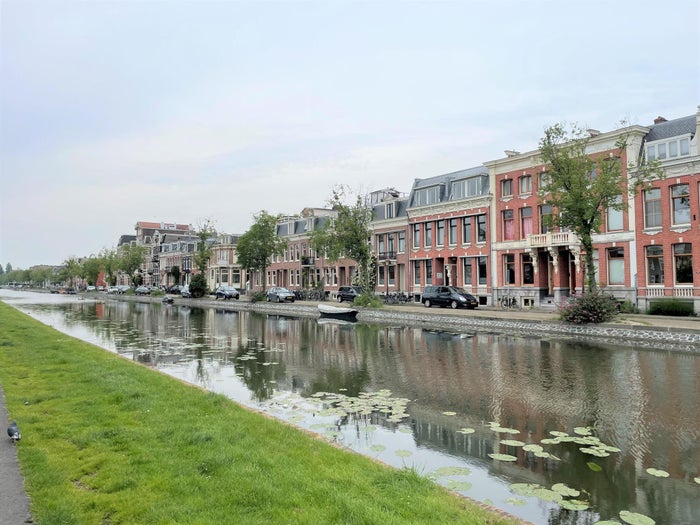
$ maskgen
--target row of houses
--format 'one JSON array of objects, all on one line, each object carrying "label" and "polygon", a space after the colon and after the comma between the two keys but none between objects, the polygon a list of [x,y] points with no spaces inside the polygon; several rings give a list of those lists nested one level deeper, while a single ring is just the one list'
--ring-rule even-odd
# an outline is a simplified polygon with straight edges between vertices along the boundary
[{"label": "row of houses", "polygon": [[[463,287],[486,305],[496,304],[504,294],[515,298],[524,307],[552,306],[573,293],[582,292],[585,274],[579,239],[565,228],[552,228],[549,218],[556,211],[538,199],[538,188],[547,182],[547,172],[536,149],[525,153],[506,151],[505,157],[471,168],[414,181],[409,193],[389,189],[372,192],[366,200],[373,213],[371,244],[377,261],[376,290],[381,293],[404,292],[418,301],[426,285],[451,285]],[[634,195],[625,197],[626,211],[606,210],[601,232],[594,236],[596,279],[600,287],[622,300],[629,300],[644,310],[654,298],[674,297],[693,302],[696,313],[700,311],[700,159],[698,147],[700,108],[696,114],[668,121],[660,116],[650,126],[634,125],[603,133],[590,129],[589,154],[621,156],[624,177],[630,164],[638,164],[642,158],[659,159],[666,177]],[[334,217],[332,209],[304,208],[301,213],[280,218],[276,232],[289,243],[284,254],[274,259],[264,275],[249,275],[236,263],[236,235],[220,235],[214,242],[207,277],[210,287],[224,284],[251,289],[282,285],[293,290],[316,287],[332,298],[340,286],[352,284],[356,269],[354,260],[329,261],[310,247],[309,233]],[[197,239],[189,225],[138,222],[134,238],[123,240],[150,246],[150,255],[143,268],[147,284],[173,284],[172,267],[179,266],[184,283],[194,269],[193,258]],[[615,143],[623,136],[627,138],[626,150],[619,152]]]}]

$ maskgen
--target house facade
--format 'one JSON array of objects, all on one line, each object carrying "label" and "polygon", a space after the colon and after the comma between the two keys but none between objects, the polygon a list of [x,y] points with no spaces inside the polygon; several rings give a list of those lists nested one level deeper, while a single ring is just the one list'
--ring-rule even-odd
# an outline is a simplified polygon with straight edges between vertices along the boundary
[{"label": "house facade", "polygon": [[372,248],[376,263],[376,292],[387,295],[394,293],[405,293],[409,288],[409,252],[407,248],[408,230],[408,217],[407,213],[408,197],[392,188],[370,193],[368,205],[372,207]]}]

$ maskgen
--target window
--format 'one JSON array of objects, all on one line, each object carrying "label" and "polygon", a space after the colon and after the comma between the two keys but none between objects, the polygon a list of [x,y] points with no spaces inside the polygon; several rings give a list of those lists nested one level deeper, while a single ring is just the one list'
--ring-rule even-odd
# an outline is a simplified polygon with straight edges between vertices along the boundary
[{"label": "window", "polygon": [[452,245],[456,245],[457,243],[457,219],[453,219],[455,218],[449,220],[449,244]]},{"label": "window", "polygon": [[473,197],[488,194],[488,175],[480,175],[457,181],[451,182],[451,194],[450,199],[452,200]]},{"label": "window", "polygon": [[546,172],[540,172],[538,175],[538,187],[540,191],[546,190],[550,185],[551,183],[551,174],[545,171]]},{"label": "window", "polygon": [[413,248],[418,248],[420,245],[420,224],[416,222],[413,226]]},{"label": "window", "polygon": [[[616,209],[611,205],[607,210],[607,231],[623,230],[623,213],[621,209]],[[615,200],[614,207],[621,206],[622,202],[622,197],[618,196]]]},{"label": "window", "polygon": [[472,258],[466,257],[463,260],[463,277],[465,285],[469,285],[473,284],[473,276],[472,278],[473,271],[472,262]]},{"label": "window", "polygon": [[378,235],[377,238],[377,251],[381,254],[385,251],[384,248],[384,235]]},{"label": "window", "polygon": [[504,262],[504,284],[511,285],[515,284],[515,254],[507,254],[503,256]]},{"label": "window", "polygon": [[661,190],[658,188],[654,188],[644,191],[644,228],[659,228],[662,226],[661,203]]},{"label": "window", "polygon": [[673,225],[684,224],[690,224],[690,211],[689,188],[689,184],[681,184],[671,187],[672,206],[673,214]]},{"label": "window", "polygon": [[427,221],[424,225],[425,237],[425,242],[423,246],[428,247],[432,246],[432,223]]},{"label": "window", "polygon": [[444,245],[445,235],[445,220],[440,220],[436,222],[436,246],[440,246]]},{"label": "window", "polygon": [[405,231],[404,233],[403,231],[398,233],[398,252],[400,253],[404,253],[405,251],[405,244],[406,246],[405,237]]},{"label": "window", "polygon": [[689,155],[690,153],[689,148],[690,136],[683,136],[681,137],[676,137],[670,140],[662,142],[656,142],[648,144],[646,148],[647,160],[661,160],[672,159]]},{"label": "window", "polygon": [[386,219],[393,218],[394,216],[394,204],[393,202],[391,203],[387,203],[385,206],[385,217]]},{"label": "window", "polygon": [[436,204],[440,202],[441,188],[440,186],[435,186],[431,187],[418,190],[414,193],[412,204],[414,206],[423,206],[427,205]]},{"label": "window", "polygon": [[472,236],[472,221],[471,217],[464,217],[462,227],[462,244],[471,244]]},{"label": "window", "polygon": [[620,285],[625,283],[624,268],[624,248],[618,247],[608,249],[608,283],[611,285]]},{"label": "window", "polygon": [[664,284],[663,250],[662,246],[646,246],[647,272],[647,282],[649,285]]},{"label": "window", "polygon": [[552,230],[553,223],[552,218],[552,206],[547,204],[539,206],[540,218],[540,233],[545,234]]},{"label": "window", "polygon": [[421,261],[414,261],[414,284],[416,285],[420,285],[421,283]]},{"label": "window", "polygon": [[532,192],[532,178],[530,175],[526,175],[519,178],[519,194],[528,194]]},{"label": "window", "polygon": [[480,243],[486,242],[486,214],[482,215],[477,215],[477,242]]},{"label": "window", "polygon": [[487,285],[487,257],[478,257],[478,281],[479,285]]},{"label": "window", "polygon": [[433,276],[432,260],[426,260],[425,262],[426,284],[428,285],[432,284],[432,274]]},{"label": "window", "polygon": [[515,240],[515,234],[514,215],[513,210],[505,210],[502,212],[503,218],[503,232],[504,240]]},{"label": "window", "polygon": [[525,239],[533,233],[532,226],[532,208],[527,207],[525,208],[521,208],[520,210],[521,230],[522,238]]},{"label": "window", "polygon": [[501,182],[501,197],[512,197],[513,193],[513,180],[511,179],[506,179],[502,181]]},{"label": "window", "polygon": [[394,285],[395,283],[395,266],[389,266],[388,269],[388,284],[390,285]]},{"label": "window", "polygon": [[682,243],[673,245],[674,258],[675,278],[675,284],[693,284],[692,254],[692,245],[689,243]]},{"label": "window", "polygon": [[522,273],[522,281],[524,285],[529,284],[534,284],[534,267],[533,263],[532,258],[529,254],[523,254],[521,258],[522,264],[521,263]]},{"label": "window", "polygon": [[395,251],[394,240],[394,234],[388,234],[387,238],[388,240],[388,251],[390,252],[392,259],[394,256]]},{"label": "window", "polygon": [[380,285],[384,285],[385,283],[385,267],[383,266],[379,266],[378,269],[378,284]]}]

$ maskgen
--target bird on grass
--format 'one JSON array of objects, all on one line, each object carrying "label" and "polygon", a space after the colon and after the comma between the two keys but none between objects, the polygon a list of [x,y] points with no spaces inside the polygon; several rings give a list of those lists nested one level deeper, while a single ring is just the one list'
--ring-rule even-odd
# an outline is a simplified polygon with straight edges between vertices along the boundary
[{"label": "bird on grass", "polygon": [[21,439],[21,434],[18,426],[15,420],[9,426],[7,429],[8,436],[9,436],[13,443],[15,443]]}]

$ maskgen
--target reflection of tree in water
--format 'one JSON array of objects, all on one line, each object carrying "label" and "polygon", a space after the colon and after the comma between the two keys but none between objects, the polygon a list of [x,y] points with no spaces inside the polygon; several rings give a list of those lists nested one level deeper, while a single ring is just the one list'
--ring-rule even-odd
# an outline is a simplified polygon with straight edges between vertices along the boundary
[{"label": "reflection of tree in water", "polygon": [[357,369],[346,371],[334,367],[319,371],[318,377],[313,381],[305,395],[309,395],[316,392],[342,392],[350,397],[354,397],[358,396],[360,392],[364,392],[371,379],[364,359],[361,367]]},{"label": "reflection of tree in water", "polygon": [[268,400],[273,396],[277,381],[286,377],[286,369],[282,363],[265,365],[268,360],[269,353],[265,351],[264,341],[256,339],[248,339],[246,343],[239,345],[234,366],[236,373],[259,402]]}]

